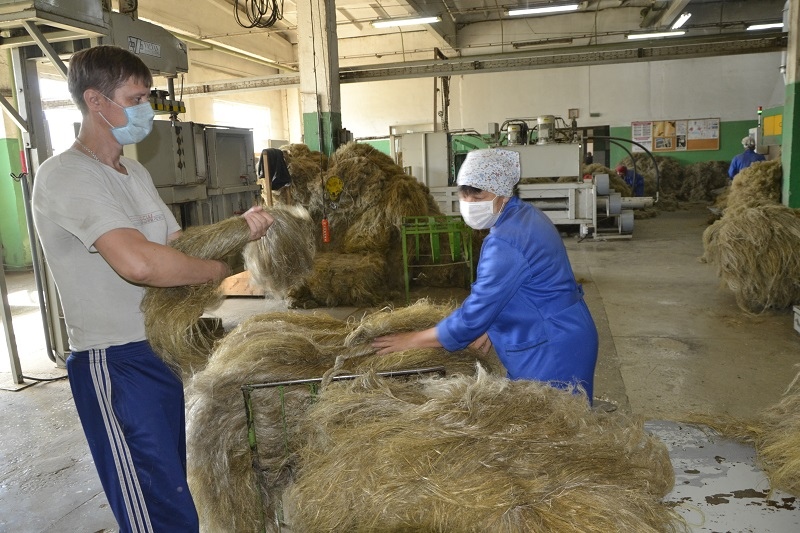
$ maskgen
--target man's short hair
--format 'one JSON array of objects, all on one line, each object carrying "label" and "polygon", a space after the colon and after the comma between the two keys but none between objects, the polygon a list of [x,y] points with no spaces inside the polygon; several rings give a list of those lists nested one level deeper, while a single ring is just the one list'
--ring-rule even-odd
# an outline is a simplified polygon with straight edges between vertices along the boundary
[{"label": "man's short hair", "polygon": [[88,89],[95,89],[110,98],[116,89],[123,85],[131,78],[147,87],[152,87],[152,75],[149,69],[140,58],[131,52],[119,47],[107,45],[103,45],[82,50],[72,55],[69,61],[68,78],[68,87],[73,100],[84,115],[88,110],[82,94]]}]

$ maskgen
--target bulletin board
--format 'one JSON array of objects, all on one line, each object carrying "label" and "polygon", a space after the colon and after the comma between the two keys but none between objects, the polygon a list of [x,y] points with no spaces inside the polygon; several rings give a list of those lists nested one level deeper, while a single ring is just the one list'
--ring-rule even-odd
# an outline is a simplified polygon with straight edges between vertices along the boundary
[{"label": "bulletin board", "polygon": [[[704,118],[702,119],[687,119],[631,122],[631,138],[652,152],[665,152],[703,150],[719,150],[720,140],[719,136],[720,118]],[[633,152],[643,152],[641,147],[634,145]]]}]

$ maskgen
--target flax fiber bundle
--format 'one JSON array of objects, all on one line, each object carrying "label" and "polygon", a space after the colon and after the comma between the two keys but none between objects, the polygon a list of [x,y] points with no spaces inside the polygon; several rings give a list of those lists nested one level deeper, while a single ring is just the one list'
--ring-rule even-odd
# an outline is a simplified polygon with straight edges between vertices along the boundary
[{"label": "flax fiber bundle", "polygon": [[742,207],[754,207],[763,205],[780,204],[781,200],[782,174],[782,167],[780,159],[776,160],[759,162],[754,163],[737,174],[731,185],[730,192],[727,196],[725,210],[731,210]]},{"label": "flax fiber bundle", "polygon": [[712,191],[725,187],[729,181],[727,172],[729,164],[724,161],[705,161],[691,164],[684,167],[684,178],[680,187],[679,198],[689,201],[709,201],[713,199]]},{"label": "flax fiber bundle", "polygon": [[300,421],[316,392],[306,386],[257,389],[252,395],[261,474],[256,476],[252,464],[241,385],[323,377],[337,373],[357,373],[443,366],[449,374],[474,372],[476,362],[504,373],[497,358],[472,350],[449,353],[441,349],[413,350],[377,357],[369,345],[373,337],[364,328],[376,334],[434,324],[451,309],[421,301],[413,306],[364,318],[362,324],[344,322],[323,314],[271,313],[254,316],[241,324],[219,342],[206,368],[193,376],[186,386],[188,479],[200,515],[203,531],[212,533],[263,531],[266,520],[268,531],[274,531],[271,518],[279,507],[281,492],[291,478],[295,463],[294,453],[301,429]]},{"label": "flax fiber bundle", "polygon": [[[274,217],[274,223],[265,236],[254,243],[250,241],[250,229],[243,217],[233,217],[212,225],[190,227],[170,245],[188,255],[205,259],[223,259],[234,253],[244,253],[246,268],[251,269],[252,281],[267,290],[282,293],[297,283],[311,271],[315,251],[310,217],[303,207],[277,207],[266,209]],[[187,375],[202,368],[211,353],[216,337],[202,327],[200,318],[205,309],[214,307],[222,299],[218,284],[208,283],[202,285],[147,289],[142,304],[147,337],[157,354],[178,373]]]},{"label": "flax fiber bundle", "polygon": [[[311,150],[305,144],[290,144],[281,148],[284,154],[292,184],[291,191],[292,198],[294,203],[306,206],[312,214],[321,210],[322,175],[328,166],[328,157],[321,152]],[[314,199],[319,203],[312,205]]]},{"label": "flax fiber bundle", "polygon": [[[217,284],[208,283],[199,285],[147,289],[141,305],[144,316],[147,337],[155,352],[172,368],[178,373],[188,374],[195,370],[203,367],[212,349],[215,338],[198,326],[204,310],[218,305],[221,299]],[[231,254],[242,250],[250,239],[250,231],[246,221],[241,217],[233,217],[212,225],[188,227],[181,236],[171,243],[172,247],[188,255],[205,259],[223,260]]]},{"label": "flax fiber bundle", "polygon": [[303,279],[312,271],[315,253],[314,230],[313,222],[307,210],[300,206],[276,206],[268,210],[274,221],[264,238],[248,243],[244,248],[243,254],[245,267],[250,273],[252,283],[275,295],[284,296],[289,288]]},{"label": "flax fiber bundle", "polygon": [[800,373],[794,379],[780,401],[762,412],[757,419],[743,420],[730,417],[713,417],[695,414],[687,417],[687,422],[706,425],[725,437],[751,444],[756,448],[758,462],[768,477],[771,490],[781,490],[800,497]]},{"label": "flax fiber bundle", "polygon": [[768,309],[783,309],[795,303],[800,303],[800,211],[778,204],[747,207],[728,208],[722,218],[711,225],[703,232],[704,260],[715,265],[722,283],[734,292],[738,306],[746,312],[758,314]]},{"label": "flax fiber bundle", "polygon": [[465,375],[403,383],[369,376],[350,383],[334,383],[322,391],[318,401],[308,409],[295,436],[305,443],[298,453],[298,472],[286,495],[288,515],[293,531],[382,532],[386,531],[520,533],[538,532],[658,532],[678,530],[677,515],[659,500],[673,487],[674,476],[665,445],[644,432],[641,421],[628,420],[615,413],[595,413],[588,409],[585,397],[530,381],[512,381],[479,371],[477,377]]}]

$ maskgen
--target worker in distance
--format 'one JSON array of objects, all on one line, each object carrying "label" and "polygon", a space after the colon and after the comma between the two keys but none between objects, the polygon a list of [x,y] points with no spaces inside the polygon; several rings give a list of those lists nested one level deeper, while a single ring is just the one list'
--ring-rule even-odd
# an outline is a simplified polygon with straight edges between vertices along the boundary
[{"label": "worker in distance", "polygon": [[[147,170],[139,162],[122,156],[123,146],[143,140],[152,130],[154,114],[149,98],[153,75],[139,57],[121,47],[101,46],[78,51],[69,61],[68,88],[83,117],[79,133],[70,149],[43,162],[36,175],[32,199],[34,224],[61,298],[71,351],[66,363],[73,397],[106,497],[122,532],[198,532],[198,517],[187,483],[183,384],[178,376],[156,355],[147,341],[141,304],[146,286],[167,287],[219,282],[229,274],[226,263],[188,256],[166,245],[181,234],[181,227],[159,195]],[[263,237],[274,220],[258,206],[245,213],[252,241]]]},{"label": "worker in distance", "polygon": [[391,334],[374,339],[372,345],[380,355],[415,348],[441,347],[453,352],[471,346],[487,352],[494,347],[510,379],[527,379],[541,381],[560,388],[582,389],[591,403],[593,392],[593,379],[598,350],[598,334],[580,286],[576,281],[561,237],[550,219],[539,209],[514,195],[514,187],[520,178],[520,161],[518,152],[502,149],[486,149],[469,152],[457,176],[461,214],[466,224],[476,230],[491,229],[481,247],[476,279],[461,306],[434,327],[426,330]]},{"label": "worker in distance", "polygon": [[731,182],[737,174],[754,163],[757,162],[766,160],[765,156],[755,152],[756,144],[752,137],[747,136],[742,139],[743,152],[734,157],[729,167],[728,174]]}]

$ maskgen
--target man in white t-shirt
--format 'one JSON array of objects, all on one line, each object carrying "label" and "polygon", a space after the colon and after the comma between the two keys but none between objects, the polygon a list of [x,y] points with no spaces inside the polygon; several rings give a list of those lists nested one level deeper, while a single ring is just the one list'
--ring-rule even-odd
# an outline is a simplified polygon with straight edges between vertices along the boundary
[{"label": "man in white t-shirt", "polygon": [[[167,287],[219,281],[229,274],[227,264],[188,256],[166,245],[180,234],[180,227],[158,194],[147,170],[140,163],[122,156],[122,145],[140,142],[152,129],[153,112],[149,101],[152,73],[135,54],[119,47],[101,46],[79,51],[69,60],[68,85],[73,99],[82,112],[81,130],[70,149],[45,161],[35,175],[32,204],[35,227],[61,298],[71,351],[67,368],[77,410],[103,487],[122,532],[198,531],[197,514],[187,485],[183,386],[178,376],[157,357],[147,341],[140,305],[146,286]],[[244,214],[254,240],[263,237],[274,220],[258,206]]]}]

